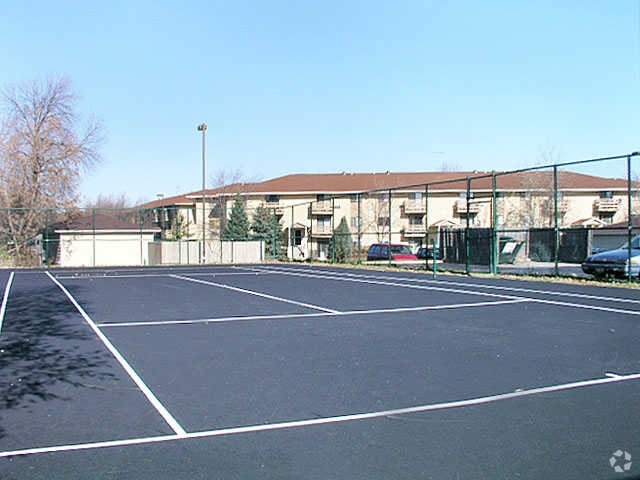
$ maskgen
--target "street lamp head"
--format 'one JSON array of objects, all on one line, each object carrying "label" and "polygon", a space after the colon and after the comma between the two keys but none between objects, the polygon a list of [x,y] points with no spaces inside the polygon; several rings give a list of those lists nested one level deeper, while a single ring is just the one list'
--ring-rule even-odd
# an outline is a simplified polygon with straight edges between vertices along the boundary
[{"label": "street lamp head", "polygon": [[206,131],[207,127],[206,123],[201,123],[203,124],[198,125],[197,130],[200,131]]}]

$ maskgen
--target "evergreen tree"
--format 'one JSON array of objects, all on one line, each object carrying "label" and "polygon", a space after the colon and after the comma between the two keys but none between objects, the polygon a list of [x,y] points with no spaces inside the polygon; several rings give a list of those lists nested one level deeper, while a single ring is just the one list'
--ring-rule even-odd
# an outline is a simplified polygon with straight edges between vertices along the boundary
[{"label": "evergreen tree", "polygon": [[222,236],[222,240],[229,240],[244,241],[249,239],[249,228],[250,230],[249,222],[243,200],[240,194],[237,194],[232,207],[230,216],[225,226]]},{"label": "evergreen tree", "polygon": [[265,241],[265,253],[268,258],[275,258],[282,259],[286,257],[285,246],[285,235],[272,209],[263,206],[259,206],[254,213],[251,228],[253,233],[252,238]]},{"label": "evergreen tree", "polygon": [[345,217],[343,217],[338,226],[334,230],[330,247],[331,249],[330,254],[334,261],[342,263],[346,262],[351,258],[353,249],[353,241],[351,233]]}]

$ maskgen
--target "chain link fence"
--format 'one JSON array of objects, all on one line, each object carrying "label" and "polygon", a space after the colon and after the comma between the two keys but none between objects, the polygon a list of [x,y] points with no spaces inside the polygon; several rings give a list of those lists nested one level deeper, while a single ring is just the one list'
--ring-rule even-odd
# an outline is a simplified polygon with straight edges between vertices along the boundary
[{"label": "chain link fence", "polygon": [[[294,195],[253,195],[247,192],[206,199],[206,203],[196,201],[188,205],[160,205],[126,209],[0,209],[0,262],[6,266],[135,266],[170,264],[250,263],[292,261],[385,265],[463,273],[526,274],[585,276],[580,264],[593,252],[626,248],[624,277],[631,278],[640,255],[629,242],[640,233],[640,198],[638,181],[633,181],[635,154],[551,165],[504,172],[473,173],[435,182],[332,195],[319,193],[302,197]],[[604,166],[611,172],[624,172],[623,178],[605,178],[594,173]]]}]

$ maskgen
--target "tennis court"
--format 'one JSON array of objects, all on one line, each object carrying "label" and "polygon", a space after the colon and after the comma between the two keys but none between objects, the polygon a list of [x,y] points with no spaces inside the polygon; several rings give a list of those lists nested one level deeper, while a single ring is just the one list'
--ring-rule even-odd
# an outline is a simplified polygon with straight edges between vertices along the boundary
[{"label": "tennis court", "polygon": [[419,274],[276,264],[272,265],[118,269],[0,271],[4,293],[0,319],[0,383],[3,392],[0,413],[0,479],[50,478],[222,479],[557,478],[640,478],[640,299],[639,290],[566,284]]}]

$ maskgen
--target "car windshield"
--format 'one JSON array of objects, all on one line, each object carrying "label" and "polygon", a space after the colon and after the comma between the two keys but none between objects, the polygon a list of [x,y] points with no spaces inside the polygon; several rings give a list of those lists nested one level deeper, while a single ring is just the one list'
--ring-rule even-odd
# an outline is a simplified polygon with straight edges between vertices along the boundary
[{"label": "car windshield", "polygon": [[[640,236],[636,236],[636,237],[632,239],[631,244],[631,248],[636,249],[640,249]],[[623,249],[627,249],[628,247],[628,243],[625,243],[624,245],[619,248]]]},{"label": "car windshield", "polygon": [[413,254],[408,246],[400,245],[392,245],[391,248],[391,252],[394,254]]}]

